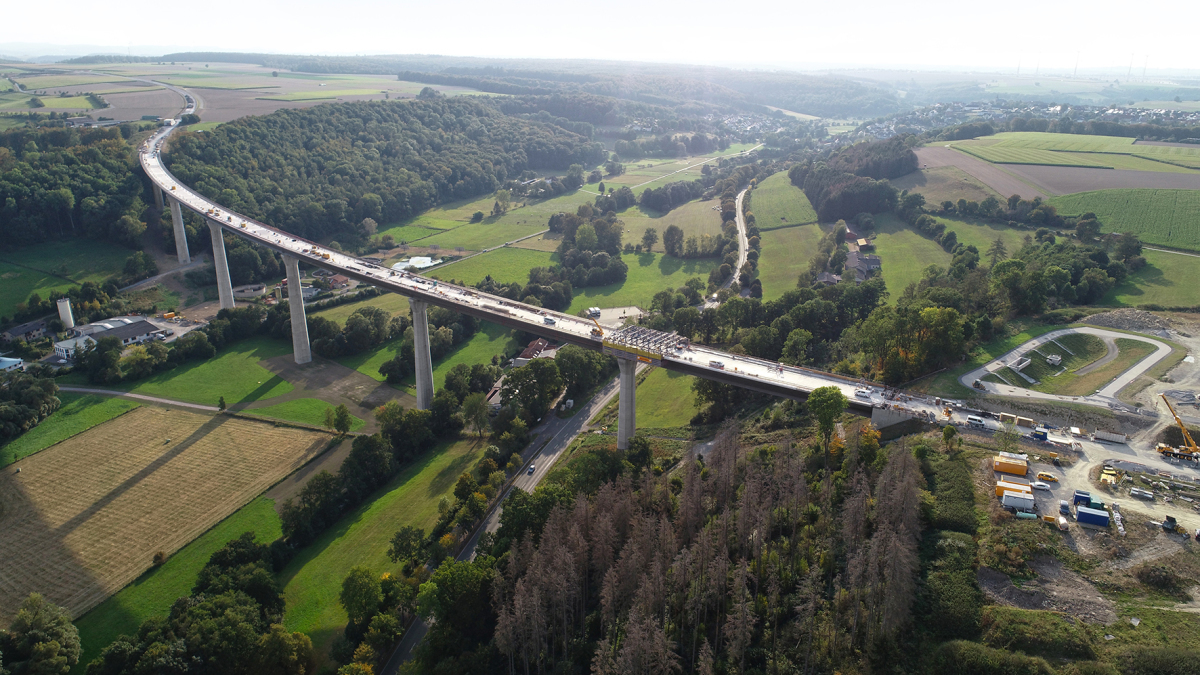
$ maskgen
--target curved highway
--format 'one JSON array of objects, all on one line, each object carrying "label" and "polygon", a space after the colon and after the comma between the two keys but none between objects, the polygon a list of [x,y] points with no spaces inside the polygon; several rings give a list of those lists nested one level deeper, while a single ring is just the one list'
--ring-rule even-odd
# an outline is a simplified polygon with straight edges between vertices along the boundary
[{"label": "curved highway", "polygon": [[[686,339],[639,327],[622,329],[600,325],[589,319],[539,308],[481,292],[477,290],[382,267],[282,231],[221,206],[179,182],[163,164],[161,152],[164,139],[178,127],[173,124],[162,129],[139,148],[140,163],[151,181],[170,197],[212,223],[274,251],[303,261],[306,265],[320,267],[373,286],[499,324],[590,349],[632,358],[669,369],[774,395],[802,399],[815,388],[832,385],[841,388],[854,408],[868,412],[875,402],[883,402],[878,391],[858,381],[846,377],[730,353],[689,343]],[[189,105],[183,113],[193,112]]]}]

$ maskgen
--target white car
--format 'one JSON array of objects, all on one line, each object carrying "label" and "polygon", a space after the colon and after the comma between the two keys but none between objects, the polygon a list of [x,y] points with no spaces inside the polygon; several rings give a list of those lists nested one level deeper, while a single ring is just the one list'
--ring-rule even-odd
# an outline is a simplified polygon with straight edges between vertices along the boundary
[{"label": "white car", "polygon": [[1034,489],[1046,490],[1050,490],[1051,488],[1050,484],[1040,481],[1036,481],[1031,483],[1031,487]]},{"label": "white car", "polygon": [[536,467],[535,465],[531,465],[528,470],[528,475],[532,475],[535,473]]},{"label": "white car", "polygon": [[854,397],[870,400],[871,398],[871,392],[869,389],[861,388],[854,391]]}]

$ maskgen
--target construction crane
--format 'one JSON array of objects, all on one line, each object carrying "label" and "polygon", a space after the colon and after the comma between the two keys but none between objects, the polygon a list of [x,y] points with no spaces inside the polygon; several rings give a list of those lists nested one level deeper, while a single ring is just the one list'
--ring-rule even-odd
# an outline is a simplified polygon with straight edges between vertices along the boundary
[{"label": "construction crane", "polygon": [[595,318],[589,317],[596,325],[596,327],[590,330],[592,336],[603,337],[604,333],[599,323]]},{"label": "construction crane", "polygon": [[1173,408],[1164,394],[1159,395],[1166,404],[1181,432],[1183,437],[1184,444],[1179,447],[1173,447],[1162,443],[1158,444],[1156,448],[1159,453],[1165,456],[1192,461],[1200,461],[1200,448],[1192,438],[1188,430]]}]

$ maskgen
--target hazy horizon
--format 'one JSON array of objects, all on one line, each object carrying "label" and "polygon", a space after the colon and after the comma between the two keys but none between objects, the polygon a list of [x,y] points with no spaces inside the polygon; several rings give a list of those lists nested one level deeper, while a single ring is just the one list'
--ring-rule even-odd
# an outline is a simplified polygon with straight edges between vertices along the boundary
[{"label": "hazy horizon", "polygon": [[[494,4],[473,0],[427,3],[345,0],[329,12],[328,3],[301,0],[282,13],[273,2],[216,0],[191,11],[199,21],[206,15],[221,17],[221,30],[198,31],[191,40],[184,31],[172,31],[179,21],[164,14],[98,14],[80,0],[65,0],[49,40],[0,42],[0,54],[25,59],[51,55],[73,56],[94,53],[128,53],[145,57],[184,51],[220,51],[318,55],[371,55],[430,54],[490,58],[583,59],[805,70],[872,68],[890,70],[943,70],[953,72],[1040,73],[1118,76],[1129,72],[1163,77],[1200,70],[1200,56],[1184,42],[1131,40],[1127,9],[1113,4],[1111,13],[1092,6],[1086,14],[1071,6],[1016,0],[997,13],[942,1],[914,3],[909,11],[899,3],[868,0],[856,4],[850,22],[844,6],[828,3],[811,7],[768,2],[743,16],[728,17],[728,5],[702,0],[681,14],[675,6],[617,0],[598,9],[568,5],[543,16],[533,12],[500,13]],[[1167,10],[1174,26],[1200,23],[1200,3],[1187,5],[1151,0],[1146,8]],[[11,7],[7,15],[11,25],[38,25],[45,11],[28,4]],[[1054,26],[1061,26],[1070,40],[1048,40]],[[179,41],[160,39],[174,33]]]}]

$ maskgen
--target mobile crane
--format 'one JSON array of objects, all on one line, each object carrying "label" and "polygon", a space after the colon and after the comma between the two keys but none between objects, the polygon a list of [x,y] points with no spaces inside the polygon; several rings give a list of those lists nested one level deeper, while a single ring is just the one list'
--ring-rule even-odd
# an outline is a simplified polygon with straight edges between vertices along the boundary
[{"label": "mobile crane", "polygon": [[590,331],[592,336],[603,338],[603,331],[600,325],[596,319],[592,317],[589,317],[593,322],[597,326]]},{"label": "mobile crane", "polygon": [[1188,430],[1171,405],[1164,394],[1159,395],[1167,406],[1182,433],[1184,444],[1178,447],[1173,447],[1160,442],[1155,449],[1164,456],[1193,461],[1200,461],[1200,448],[1192,438]]}]

